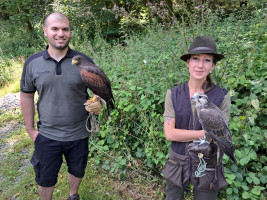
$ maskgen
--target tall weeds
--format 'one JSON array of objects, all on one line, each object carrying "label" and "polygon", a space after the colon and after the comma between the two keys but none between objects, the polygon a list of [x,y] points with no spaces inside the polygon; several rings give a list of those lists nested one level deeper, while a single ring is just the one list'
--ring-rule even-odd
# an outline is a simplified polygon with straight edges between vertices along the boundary
[{"label": "tall weeds", "polygon": [[[99,148],[108,161],[100,162],[104,168],[112,172],[132,170],[146,174],[147,178],[156,175],[160,177],[160,170],[164,166],[168,153],[169,144],[164,137],[163,124],[164,99],[167,89],[188,80],[188,73],[184,62],[180,61],[179,57],[184,53],[195,36],[200,35],[209,35],[213,37],[218,45],[218,51],[225,54],[226,59],[218,63],[212,75],[216,84],[227,89],[231,93],[232,101],[230,128],[233,135],[233,142],[240,165],[236,166],[226,157],[224,158],[226,178],[230,185],[225,189],[221,191],[220,198],[235,199],[259,199],[263,197],[263,186],[266,182],[266,172],[264,165],[266,158],[262,151],[266,146],[264,139],[266,135],[266,114],[266,71],[265,53],[266,47],[264,34],[266,18],[262,10],[258,10],[253,13],[249,13],[245,10],[241,10],[237,13],[227,14],[222,18],[224,10],[216,13],[209,9],[204,7],[201,16],[190,19],[190,26],[185,26],[183,22],[160,23],[145,27],[147,34],[139,35],[133,34],[125,40],[126,46],[117,45],[110,49],[104,51],[96,52],[97,64],[106,71],[111,80],[116,102],[117,109],[112,112],[112,120],[108,122],[105,116],[100,117],[101,133],[94,143],[100,148],[91,147],[93,152],[99,152]],[[114,156],[106,157],[105,151]],[[244,158],[244,154],[249,155]]]}]

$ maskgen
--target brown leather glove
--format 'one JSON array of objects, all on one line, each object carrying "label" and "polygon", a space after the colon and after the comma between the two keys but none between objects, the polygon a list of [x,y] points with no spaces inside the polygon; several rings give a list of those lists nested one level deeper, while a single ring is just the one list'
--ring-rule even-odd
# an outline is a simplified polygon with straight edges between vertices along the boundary
[{"label": "brown leather glove", "polygon": [[99,97],[97,97],[97,99],[94,103],[88,100],[85,104],[84,102],[85,108],[88,112],[95,114],[93,115],[99,115],[103,107],[103,100]]}]

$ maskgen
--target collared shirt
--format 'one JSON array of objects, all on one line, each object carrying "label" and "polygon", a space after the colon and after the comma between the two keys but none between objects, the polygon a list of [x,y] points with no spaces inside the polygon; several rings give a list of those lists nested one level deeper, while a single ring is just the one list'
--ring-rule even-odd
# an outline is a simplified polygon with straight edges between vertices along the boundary
[{"label": "collared shirt", "polygon": [[21,92],[28,93],[34,93],[37,91],[39,96],[37,106],[39,116],[38,129],[40,134],[51,139],[62,141],[69,141],[81,139],[88,137],[88,132],[86,131],[85,124],[87,116],[87,111],[85,110],[83,105],[88,98],[87,88],[81,78],[79,71],[75,65],[72,65],[72,58],[76,55],[84,55],[89,61],[93,62],[91,58],[82,53],[69,48],[64,58],[63,58],[58,62],[51,57],[46,50],[37,53],[30,56],[25,62],[21,79]]}]

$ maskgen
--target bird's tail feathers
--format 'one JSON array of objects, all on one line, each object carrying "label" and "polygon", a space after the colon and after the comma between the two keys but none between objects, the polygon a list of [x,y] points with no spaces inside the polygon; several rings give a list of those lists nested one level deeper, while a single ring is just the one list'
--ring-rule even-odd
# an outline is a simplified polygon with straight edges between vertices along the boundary
[{"label": "bird's tail feathers", "polygon": [[109,102],[106,102],[107,110],[108,117],[110,117],[110,110],[109,105],[110,107]]},{"label": "bird's tail feathers", "polygon": [[110,89],[111,98],[110,103],[111,108],[114,109],[115,108],[114,103],[115,105],[115,100],[113,94],[111,86],[109,89]]},{"label": "bird's tail feathers", "polygon": [[109,103],[110,103],[111,109],[114,109],[115,107],[114,103],[115,105],[115,101],[114,98],[112,98]]},{"label": "bird's tail feathers", "polygon": [[216,143],[219,147],[221,151],[227,155],[237,166],[238,164],[238,163],[234,154],[234,150],[231,142],[230,144],[229,142],[224,140],[220,140],[220,142],[216,142]]}]

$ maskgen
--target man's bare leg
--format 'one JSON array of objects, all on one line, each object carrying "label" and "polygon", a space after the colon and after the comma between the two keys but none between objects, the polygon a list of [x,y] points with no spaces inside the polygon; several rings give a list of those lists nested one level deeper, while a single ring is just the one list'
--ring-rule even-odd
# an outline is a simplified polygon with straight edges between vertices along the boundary
[{"label": "man's bare leg", "polygon": [[38,185],[38,188],[40,200],[52,200],[52,197],[55,186],[49,187],[43,187]]},{"label": "man's bare leg", "polygon": [[69,183],[70,192],[70,196],[78,193],[78,191],[82,178],[78,178],[69,173],[68,175]]}]

